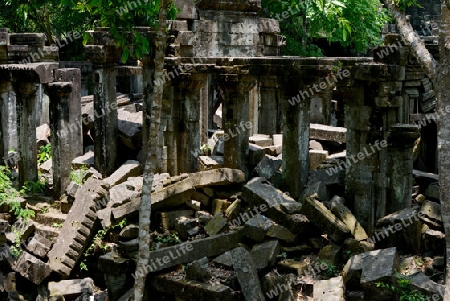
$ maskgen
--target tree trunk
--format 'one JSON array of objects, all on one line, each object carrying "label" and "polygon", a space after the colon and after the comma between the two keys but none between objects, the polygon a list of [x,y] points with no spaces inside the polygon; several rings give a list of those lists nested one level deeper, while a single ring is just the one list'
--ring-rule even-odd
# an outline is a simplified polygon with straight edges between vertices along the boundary
[{"label": "tree trunk", "polygon": [[446,108],[450,106],[449,90],[450,84],[449,70],[450,62],[449,37],[450,39],[450,9],[446,4],[442,4],[441,9],[441,21],[439,39],[440,67],[437,73],[438,81],[437,90],[438,88],[438,105],[437,109],[441,118],[437,121],[438,133],[438,165],[440,192],[441,212],[445,232],[446,246],[446,269],[445,294],[444,301],[450,301],[450,194],[447,192],[450,191],[450,123],[444,115]]},{"label": "tree trunk", "polygon": [[[139,213],[139,251],[135,274],[135,287],[134,301],[141,301],[143,298],[148,269],[151,239],[150,235],[151,197],[151,190],[155,168],[155,163],[161,158],[158,158],[158,143],[163,92],[163,85],[155,85],[154,90],[154,95],[152,99],[152,103],[146,106],[150,111],[151,124],[147,148],[148,152],[144,154],[145,159],[142,196]],[[167,9],[169,5],[170,0],[160,0],[159,24],[155,41],[155,80],[157,81],[163,77],[166,42]],[[144,118],[149,118],[145,111]]]},{"label": "tree trunk", "polygon": [[420,37],[414,30],[411,25],[409,21],[409,17],[406,17],[394,3],[390,0],[384,0],[384,2],[389,11],[393,16],[400,32],[400,35],[403,41],[410,47],[413,54],[414,54],[426,75],[431,79],[433,83],[436,83],[436,71],[438,66],[437,62],[426,48],[425,45]]}]

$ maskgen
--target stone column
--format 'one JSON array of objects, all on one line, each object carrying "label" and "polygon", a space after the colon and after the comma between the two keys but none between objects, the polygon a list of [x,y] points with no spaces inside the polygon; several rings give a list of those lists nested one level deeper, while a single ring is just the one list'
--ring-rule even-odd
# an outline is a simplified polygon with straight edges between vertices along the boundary
[{"label": "stone column", "polygon": [[6,164],[7,157],[9,145],[9,122],[8,124],[9,112],[8,103],[9,99],[10,83],[8,82],[0,82],[0,165]]},{"label": "stone column", "polygon": [[[263,76],[260,81],[260,99],[261,107],[259,111],[258,118],[261,122],[258,122],[258,133],[270,135],[277,134],[277,124],[278,120],[277,116],[278,106],[278,84],[276,76]],[[254,109],[258,110],[258,106]]]},{"label": "stone column", "polygon": [[183,112],[184,126],[187,137],[185,148],[187,149],[186,157],[187,165],[187,170],[182,172],[198,172],[198,160],[201,144],[201,136],[200,121],[201,117],[200,92],[201,88],[206,84],[206,75],[198,74],[193,74],[191,75],[185,75],[182,81],[182,86],[184,97],[184,108]]},{"label": "stone column", "polygon": [[224,131],[224,164],[226,167],[240,169],[246,174],[247,179],[249,175],[247,168],[247,159],[249,152],[249,137],[250,130],[253,126],[249,120],[249,91],[256,85],[256,78],[252,76],[246,75],[245,76],[232,74],[221,75],[220,82],[225,95],[223,103],[222,123]]},{"label": "stone column", "polygon": [[308,179],[309,171],[309,147],[310,125],[310,116],[309,112],[310,106],[310,98],[306,97],[301,101],[292,105],[288,102],[290,98],[297,97],[303,88],[303,85],[298,83],[300,79],[295,76],[293,77],[279,77],[280,83],[283,88],[284,94],[281,99],[284,117],[283,132],[283,146],[282,155],[283,159],[282,168],[282,177],[285,188],[289,191],[292,197],[296,198],[300,197],[301,192]]},{"label": "stone column", "polygon": [[[70,121],[71,114],[70,107],[70,103],[72,99],[71,94],[74,85],[70,82],[55,82],[44,86],[45,91],[50,99],[49,109],[50,113],[51,135],[52,155],[53,177],[54,197],[58,198],[63,194],[65,189],[70,182],[69,177],[71,169],[72,151],[78,145],[73,145],[72,137],[73,133]],[[78,125],[75,130],[79,128]]]},{"label": "stone column", "polygon": [[16,96],[17,115],[18,137],[18,149],[20,157],[19,162],[19,185],[22,186],[27,181],[32,181],[34,182],[38,180],[37,163],[36,123],[35,115],[36,109],[36,99],[39,86],[37,83],[27,82],[18,82],[19,79],[15,78],[16,82],[13,82],[13,86]]},{"label": "stone column", "polygon": [[413,151],[414,143],[420,135],[418,127],[414,125],[402,124],[398,124],[389,127],[389,136],[388,141],[389,145],[388,168],[391,180],[388,186],[387,194],[388,193],[387,199],[389,200],[386,205],[386,214],[389,214],[410,207],[411,203],[412,185],[413,159]]},{"label": "stone column", "polygon": [[94,127],[95,131],[94,152],[94,163],[95,167],[104,177],[108,176],[114,172],[118,164],[117,158],[118,144],[118,120],[116,94],[115,83],[116,85],[116,74],[115,63],[120,55],[120,51],[113,46],[85,46],[87,57],[93,62],[94,86]]},{"label": "stone column", "polygon": [[56,70],[55,77],[56,81],[61,82],[72,82],[72,92],[70,93],[68,102],[69,116],[68,124],[69,128],[69,141],[71,154],[69,158],[70,161],[79,156],[82,156],[84,152],[83,149],[82,117],[81,110],[81,70],[73,68],[65,68]]}]

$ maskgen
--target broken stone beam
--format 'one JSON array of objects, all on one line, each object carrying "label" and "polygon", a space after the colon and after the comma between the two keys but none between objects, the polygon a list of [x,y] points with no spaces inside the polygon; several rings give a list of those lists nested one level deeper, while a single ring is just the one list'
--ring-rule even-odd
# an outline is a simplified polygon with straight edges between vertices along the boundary
[{"label": "broken stone beam", "polygon": [[291,196],[297,199],[300,195],[303,188],[307,181],[309,173],[309,150],[310,128],[310,99],[306,98],[302,101],[293,105],[288,101],[294,97],[298,97],[299,91],[303,89],[297,85],[293,84],[292,79],[280,78],[282,87],[284,88],[283,112],[285,119],[282,141],[283,146],[282,151],[283,162],[282,167],[282,179],[286,189],[290,192]]},{"label": "broken stone beam", "polygon": [[57,69],[55,73],[55,80],[59,82],[72,82],[72,91],[69,96],[69,119],[70,129],[68,134],[69,136],[71,156],[70,162],[77,157],[84,155],[83,154],[83,141],[82,124],[81,101],[81,70],[77,68],[66,68],[62,69]]},{"label": "broken stone beam", "polygon": [[48,254],[50,268],[59,274],[64,278],[68,277],[84,251],[86,249],[95,230],[95,223],[97,219],[97,215],[96,211],[104,206],[102,198],[106,196],[107,192],[104,187],[108,185],[103,181],[93,178],[89,178],[83,186],[77,191],[74,203],[63,225],[59,236]]},{"label": "broken stone beam", "polygon": [[347,140],[346,135],[347,131],[346,128],[329,126],[321,124],[317,124],[311,123],[310,126],[310,137],[311,139],[320,140],[331,141],[336,142],[341,144],[346,143]]},{"label": "broken stone beam", "polygon": [[73,86],[71,82],[55,82],[44,86],[45,91],[50,100],[50,113],[51,135],[52,154],[53,177],[54,195],[58,198],[63,194],[67,186],[70,182],[69,176],[71,171],[71,149],[73,146],[72,141],[70,141],[70,132],[71,128],[69,118],[70,118],[69,105],[69,97],[72,91]]},{"label": "broken stone beam", "polygon": [[118,130],[118,119],[116,95],[115,87],[116,81],[116,75],[115,62],[120,56],[120,50],[113,46],[87,45],[85,51],[88,59],[93,62],[94,86],[94,127],[96,135],[94,143],[94,154],[95,168],[105,177],[113,173],[117,164]]},{"label": "broken stone beam", "polygon": [[184,102],[185,106],[184,115],[185,128],[187,132],[187,151],[186,153],[187,157],[186,164],[187,164],[185,172],[194,172],[198,171],[198,159],[201,141],[200,116],[201,115],[200,108],[200,89],[205,85],[207,80],[205,75],[193,74],[182,81],[182,87],[184,91]]},{"label": "broken stone beam", "polygon": [[255,78],[251,76],[241,76],[230,74],[222,75],[220,82],[225,94],[225,98],[223,102],[223,115],[224,137],[224,163],[226,167],[241,169],[248,179],[249,172],[247,169],[247,157],[249,153],[249,145],[250,129],[252,125],[249,120],[249,91],[255,86],[256,82]]},{"label": "broken stone beam", "polygon": [[42,281],[50,275],[51,271],[47,263],[44,262],[32,255],[25,251],[23,251],[17,260],[15,267],[15,271],[25,278],[37,285],[41,284]]},{"label": "broken stone beam", "polygon": [[239,247],[231,251],[231,256],[234,270],[241,287],[242,292],[246,300],[265,300],[265,297],[262,292],[260,283],[258,275],[255,264],[251,255],[247,250],[242,247]]},{"label": "broken stone beam", "polygon": [[146,271],[136,271],[139,272],[155,272],[181,264],[185,264],[204,257],[210,257],[217,256],[237,247],[241,241],[243,234],[242,228],[225,234],[220,234],[215,236],[183,243],[178,245],[163,248],[153,251],[151,251],[149,256],[150,260],[148,266],[146,267]]},{"label": "broken stone beam", "polygon": [[[152,194],[152,209],[158,210],[167,207],[175,207],[184,204],[187,200],[178,197],[181,193],[207,186],[217,186],[241,183],[245,181],[245,176],[242,171],[234,169],[221,168],[212,170],[204,171],[189,175],[189,177],[166,187]],[[139,210],[140,198],[138,198],[129,203],[112,209],[112,214],[116,220]]]}]

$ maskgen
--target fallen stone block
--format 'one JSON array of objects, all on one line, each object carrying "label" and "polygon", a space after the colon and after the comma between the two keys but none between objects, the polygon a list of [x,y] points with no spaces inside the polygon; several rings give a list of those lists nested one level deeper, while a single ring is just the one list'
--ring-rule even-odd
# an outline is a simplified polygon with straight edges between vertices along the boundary
[{"label": "fallen stone block", "polygon": [[205,257],[198,260],[196,260],[190,263],[186,266],[186,279],[189,280],[193,280],[198,281],[203,283],[207,281],[212,278],[211,274],[208,269],[208,259]]},{"label": "fallen stone block", "polygon": [[312,183],[320,182],[327,186],[330,185],[344,185],[345,179],[345,169],[337,169],[337,172],[331,172],[331,174],[330,175],[330,170],[326,169],[319,169],[317,170],[310,170],[307,184],[308,186],[312,185]]},{"label": "fallen stone block", "polygon": [[205,232],[210,236],[216,235],[217,234],[224,229],[227,224],[227,218],[220,212],[213,217],[204,228]]},{"label": "fallen stone block", "polygon": [[94,292],[94,281],[90,278],[83,278],[85,279],[64,280],[57,282],[48,282],[48,286],[50,297],[55,296],[62,296],[66,299],[75,299],[80,296],[84,293],[88,293],[91,296]]},{"label": "fallen stone block", "polygon": [[422,229],[422,247],[423,251],[428,252],[434,252],[434,254],[441,254],[442,252],[445,248],[445,235],[443,232],[436,230],[429,229],[428,226],[424,225]]},{"label": "fallen stone block", "polygon": [[211,214],[214,216],[222,212],[222,213],[226,212],[226,211],[231,204],[227,199],[214,199],[212,202],[212,209]]},{"label": "fallen stone block", "polygon": [[260,177],[255,177],[248,182],[243,188],[243,199],[250,204],[250,206],[257,209],[259,213],[262,213],[278,223],[286,227],[289,227],[289,222],[287,218],[287,212],[283,211],[281,203],[285,209],[290,204],[297,207],[299,203],[286,194],[277,189],[268,181],[264,178]]},{"label": "fallen stone block", "polygon": [[10,249],[8,245],[5,244],[5,245],[0,246],[0,271],[7,272],[11,270],[13,266],[15,259],[12,254]]},{"label": "fallen stone block", "polygon": [[124,182],[130,177],[136,177],[142,175],[143,169],[142,171],[142,166],[140,165],[138,161],[130,160],[128,160],[122,165],[112,174],[107,178],[104,181],[110,185],[112,187],[116,185],[120,184]]},{"label": "fallen stone block", "polygon": [[337,266],[341,261],[342,254],[342,250],[341,246],[333,244],[330,244],[321,249],[321,250],[318,255],[321,262],[324,262],[330,265],[334,265]]},{"label": "fallen stone block", "polygon": [[99,270],[103,272],[106,284],[108,291],[109,298],[112,300],[116,300],[125,293],[127,289],[133,281],[131,274],[134,272],[135,266],[131,259],[124,258],[119,255],[116,250],[112,251],[99,257],[98,262],[98,266]]},{"label": "fallen stone block", "polygon": [[292,273],[296,275],[308,275],[308,271],[310,270],[310,264],[305,262],[297,261],[292,259],[289,259],[278,262],[277,267],[279,270],[288,273]]},{"label": "fallen stone block", "polygon": [[190,208],[196,210],[194,211],[199,211],[201,208],[201,203],[198,201],[192,200],[190,200],[186,202],[186,206],[188,206]]},{"label": "fallen stone block", "polygon": [[211,257],[219,255],[238,246],[241,241],[242,235],[242,230],[237,230],[224,234],[220,234],[209,238],[196,240],[178,245],[163,248],[150,252],[150,260],[149,264],[144,272],[156,272],[180,264],[184,264],[205,257]]},{"label": "fallen stone block", "polygon": [[302,213],[307,217],[328,235],[333,241],[337,242],[341,242],[350,236],[350,231],[346,225],[342,222],[330,211],[319,201],[316,198],[306,197],[302,205]]},{"label": "fallen stone block", "polygon": [[125,110],[118,110],[118,132],[120,141],[128,148],[132,150],[137,150],[141,149],[142,145],[142,121],[143,116],[142,112],[131,113]]},{"label": "fallen stone block", "polygon": [[228,251],[223,254],[213,259],[213,263],[229,268],[232,268],[233,264],[232,260],[232,256],[230,251]]},{"label": "fallen stone block", "polygon": [[253,144],[255,144],[261,147],[264,147],[272,145],[272,138],[268,135],[259,134],[249,137],[249,142]]},{"label": "fallen stone block", "polygon": [[276,263],[277,257],[280,252],[280,245],[278,240],[272,240],[260,244],[254,245],[251,251],[251,255],[255,264],[256,269],[261,269],[272,266]]},{"label": "fallen stone block", "polygon": [[345,293],[345,289],[343,280],[342,276],[331,278],[327,280],[319,280],[314,284],[314,288],[313,297],[315,301],[345,301],[344,295]]},{"label": "fallen stone block", "polygon": [[262,292],[256,268],[251,255],[248,251],[241,247],[239,247],[232,250],[231,252],[234,270],[241,287],[241,290],[246,300],[264,300],[264,296]]},{"label": "fallen stone block", "polygon": [[44,123],[36,128],[36,140],[38,149],[42,146],[44,146],[50,143],[49,139],[50,137],[50,125],[49,127],[48,123]]},{"label": "fallen stone block", "polygon": [[280,158],[266,155],[257,165],[255,169],[256,174],[261,177],[263,177],[269,181],[280,168],[282,164],[282,159]]},{"label": "fallen stone block", "polygon": [[275,223],[273,223],[269,228],[266,233],[266,236],[279,239],[285,242],[290,243],[294,242],[296,237],[290,230],[282,226]]},{"label": "fallen stone block", "polygon": [[140,226],[131,224],[132,225],[127,225],[127,226],[123,228],[119,234],[119,240],[124,241],[126,241],[138,238],[139,236],[139,227]]},{"label": "fallen stone block", "polygon": [[319,124],[311,123],[310,126],[310,139],[336,142],[342,144],[342,143],[346,143],[347,139],[346,138],[347,129],[343,127],[336,127]]},{"label": "fallen stone block", "polygon": [[76,193],[81,187],[82,186],[78,184],[72,181],[71,181],[67,187],[66,190],[66,194],[74,198],[75,198]]},{"label": "fallen stone block", "polygon": [[328,151],[320,150],[309,150],[310,165],[309,166],[310,170],[315,170],[321,163],[327,159],[328,155]]},{"label": "fallen stone block", "polygon": [[260,242],[264,241],[266,234],[269,229],[274,223],[273,221],[262,215],[259,214],[251,218],[244,219],[245,215],[239,218],[239,222],[245,222],[244,229],[244,234],[249,238],[255,241]]},{"label": "fallen stone block", "polygon": [[397,253],[396,248],[389,248],[369,252],[352,256],[348,261],[344,267],[342,274],[347,290],[355,290],[357,291],[363,288],[365,292],[370,291],[375,288],[377,282],[385,282],[389,284],[395,284],[395,273],[399,271],[399,259]]},{"label": "fallen stone block", "polygon": [[204,171],[213,169],[224,168],[225,164],[224,163],[224,157],[219,155],[215,155],[213,156],[199,156],[198,167],[199,171]]},{"label": "fallen stone block", "polygon": [[[229,287],[219,283],[215,283],[214,285],[201,283],[193,280],[186,280],[173,277],[169,274],[162,274],[151,278],[150,281],[150,285],[157,291],[171,294],[177,296],[183,296],[183,299],[188,300],[203,300],[226,301],[231,301],[235,300],[234,294]],[[129,298],[119,299],[121,301],[129,300]]]},{"label": "fallen stone block", "polygon": [[346,206],[341,203],[331,200],[331,212],[335,214],[347,227],[354,238],[360,241],[368,238],[368,237],[364,229],[356,219],[352,213]]},{"label": "fallen stone block", "polygon": [[31,240],[26,247],[27,250],[31,253],[43,259],[46,258],[47,253],[49,252],[52,246],[52,242],[43,236],[39,234],[35,234]]},{"label": "fallen stone block", "polygon": [[87,152],[82,156],[80,156],[72,160],[72,168],[74,169],[78,169],[84,167],[88,167],[86,168],[93,167],[94,167],[94,152],[90,151],[88,152]]},{"label": "fallen stone block", "polygon": [[282,145],[280,144],[276,145],[274,145],[265,147],[262,149],[264,149],[266,154],[268,155],[277,157],[278,156],[281,154],[282,154]]},{"label": "fallen stone block", "polygon": [[295,281],[295,277],[294,274],[289,274],[281,276],[277,273],[273,272],[270,272],[263,277],[261,285],[263,290],[268,298],[271,300],[296,301],[297,299],[292,289],[292,285]]},{"label": "fallen stone block", "polygon": [[251,166],[256,166],[264,157],[266,152],[265,148],[259,146],[255,144],[250,143],[249,146],[248,164]]},{"label": "fallen stone block", "polygon": [[402,254],[409,254],[412,252],[420,252],[421,248],[421,240],[422,224],[419,218],[418,210],[413,208],[408,208],[388,215],[378,220],[373,236],[368,240],[373,243],[379,248],[397,247],[398,252]]},{"label": "fallen stone block", "polygon": [[434,183],[430,184],[425,192],[425,196],[429,198],[431,198],[435,200],[439,200],[440,198],[440,191],[439,186],[437,183]]},{"label": "fallen stone block", "polygon": [[229,221],[231,221],[237,218],[238,218],[239,215],[241,210],[241,201],[240,199],[236,199],[225,211],[225,215]]},{"label": "fallen stone block", "polygon": [[427,300],[433,300],[440,301],[444,299],[445,286],[437,283],[431,280],[431,279],[421,272],[419,272],[414,274],[407,277],[411,282],[410,286],[418,291],[424,295]]},{"label": "fallen stone block", "polygon": [[68,277],[80,257],[89,244],[95,230],[95,223],[97,219],[96,211],[104,206],[101,200],[108,194],[104,187],[107,186],[103,181],[90,178],[77,193],[74,203],[63,225],[59,236],[48,254],[50,268],[59,274],[63,277]]},{"label": "fallen stone block", "polygon": [[181,240],[187,240],[190,235],[189,236],[189,231],[198,226],[198,220],[193,218],[188,218],[184,216],[183,216],[176,219],[175,228],[179,235]]},{"label": "fallen stone block", "polygon": [[420,209],[419,213],[419,217],[426,223],[439,228],[443,226],[442,218],[441,213],[441,205],[435,202],[434,202],[427,200],[425,201],[424,201]]},{"label": "fallen stone block", "polygon": [[25,251],[23,251],[17,260],[15,268],[15,271],[25,278],[37,285],[41,284],[42,281],[50,275],[51,271],[48,265],[44,262]]},{"label": "fallen stone block", "polygon": [[320,182],[314,182],[316,183],[308,184],[307,186],[302,193],[302,199],[313,195],[316,194],[321,202],[328,202],[329,200],[329,196],[327,187],[324,183]]}]

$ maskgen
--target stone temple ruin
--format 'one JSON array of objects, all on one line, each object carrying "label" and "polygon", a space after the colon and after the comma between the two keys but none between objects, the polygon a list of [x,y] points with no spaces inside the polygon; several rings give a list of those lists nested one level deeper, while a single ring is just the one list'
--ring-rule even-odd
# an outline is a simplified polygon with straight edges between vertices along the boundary
[{"label": "stone temple ruin", "polygon": [[[405,261],[412,260],[399,255],[423,253],[435,258],[436,272],[444,250],[443,232],[436,175],[428,173],[436,171],[436,128],[432,119],[440,118],[435,111],[436,101],[432,84],[395,33],[385,32],[386,46],[375,49],[373,57],[306,58],[281,56],[284,40],[277,20],[259,17],[260,2],[256,0],[199,1],[178,0],[181,11],[176,20],[169,22],[169,36],[165,62],[166,74],[162,82],[154,79],[153,57],[155,49],[142,59],[118,64],[121,52],[112,42],[107,28],[96,28],[85,48],[87,62],[64,62],[58,60],[58,52],[46,45],[44,34],[12,33],[0,28],[0,155],[8,166],[18,165],[18,185],[38,180],[38,171],[49,176],[53,187],[53,196],[34,195],[22,204],[38,210],[43,203],[53,204],[52,211],[38,213],[32,222],[16,221],[3,210],[3,242],[0,273],[0,296],[21,296],[28,300],[55,300],[59,295],[71,300],[96,293],[96,300],[126,300],[132,286],[137,248],[137,215],[142,187],[143,146],[147,144],[150,112],[146,105],[154,85],[164,85],[159,151],[164,159],[158,163],[152,190],[152,229],[174,230],[184,243],[154,248],[148,270],[148,293],[178,300],[271,300],[268,294],[278,287],[283,300],[296,300],[298,290],[317,300],[339,300],[386,300],[393,300],[392,292],[375,288],[378,281],[395,281],[395,273]],[[130,222],[105,254],[96,257],[95,270],[85,279],[79,267],[99,228],[109,229],[125,218]],[[443,288],[432,275],[417,273],[411,276],[413,286],[425,294],[442,298]],[[339,264],[346,264],[340,276],[310,282],[312,276]],[[11,227],[23,229],[21,254],[14,263],[8,248],[18,237]],[[52,147],[52,159],[39,166],[36,156],[38,146],[49,142]],[[72,181],[71,172],[84,166],[89,169],[83,186]],[[317,266],[297,259],[308,254],[318,254]],[[427,46],[437,54],[436,37],[428,37]],[[147,27],[139,31],[151,41],[156,37]],[[386,229],[403,222],[404,227],[387,234]],[[179,264],[188,264],[185,269],[167,273]],[[94,284],[106,289],[94,293]],[[32,284],[34,292],[23,288]],[[283,275],[273,272],[275,266]],[[49,227],[56,222],[62,227]]]}]

